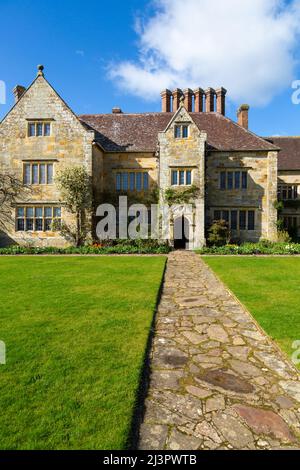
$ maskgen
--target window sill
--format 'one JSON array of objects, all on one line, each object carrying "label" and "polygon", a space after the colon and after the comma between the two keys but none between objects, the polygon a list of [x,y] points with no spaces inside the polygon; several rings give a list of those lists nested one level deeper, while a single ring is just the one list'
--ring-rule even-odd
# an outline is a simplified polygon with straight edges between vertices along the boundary
[{"label": "window sill", "polygon": [[50,235],[48,234],[55,235],[59,235],[59,232],[47,231],[26,231],[16,230],[15,233],[26,234],[37,234]]},{"label": "window sill", "polygon": [[193,183],[189,184],[175,185],[171,184],[170,187],[172,188],[176,188],[178,189],[183,187],[187,188],[188,187],[192,187],[193,185]]}]

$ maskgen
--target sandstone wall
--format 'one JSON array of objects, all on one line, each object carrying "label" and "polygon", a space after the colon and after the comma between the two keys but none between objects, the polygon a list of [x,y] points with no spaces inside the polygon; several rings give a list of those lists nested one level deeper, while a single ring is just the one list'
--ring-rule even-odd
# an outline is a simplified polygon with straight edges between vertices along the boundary
[{"label": "sandstone wall", "polygon": [[[54,162],[54,177],[59,170],[69,166],[84,165],[92,176],[92,142],[94,138],[94,133],[84,128],[74,114],[56,93],[43,76],[38,76],[32,85],[4,119],[0,125],[0,164],[2,168],[14,173],[19,179],[23,181],[23,163],[36,160],[41,162],[45,161]],[[11,222],[6,229],[6,241],[25,244],[52,245],[65,245],[65,241],[55,232],[15,232],[15,208],[12,208],[11,217]],[[60,195],[54,183],[49,185],[31,185],[31,192],[24,201],[27,205],[34,204],[60,204]],[[28,137],[28,121],[39,120],[48,120],[51,124],[51,135],[47,137]],[[74,219],[63,209],[62,214],[63,219],[69,222]],[[5,242],[5,237],[2,235],[2,242]]]},{"label": "sandstone wall", "polygon": [[[274,202],[277,198],[277,152],[210,152],[207,158],[206,187],[207,200],[206,205],[206,212],[207,224],[209,225],[213,219],[215,210],[228,210],[232,209],[255,210],[255,231],[250,231],[244,230],[232,232],[233,237],[243,240],[256,241],[262,238],[273,240],[276,238],[276,226],[277,214],[274,206]],[[247,189],[220,190],[220,173],[223,171],[247,171],[248,175],[247,182]]]},{"label": "sandstone wall", "polygon": [[[194,232],[194,241],[189,243],[189,249],[201,247],[205,244],[204,221],[205,189],[205,153],[206,133],[200,131],[184,108],[181,108],[174,117],[166,131],[159,134],[159,150],[160,154],[159,169],[160,202],[164,205],[164,196],[165,190],[171,187],[171,173],[174,168],[182,169],[186,168],[192,171],[192,184],[198,188],[198,195],[194,202],[197,206],[197,211],[194,209],[190,214],[186,214],[189,221],[190,230]],[[175,138],[175,125],[185,124],[189,125],[189,134],[187,138]],[[163,219],[163,230],[167,232],[167,224],[171,222]],[[180,214],[180,206],[175,208],[174,219]]]}]

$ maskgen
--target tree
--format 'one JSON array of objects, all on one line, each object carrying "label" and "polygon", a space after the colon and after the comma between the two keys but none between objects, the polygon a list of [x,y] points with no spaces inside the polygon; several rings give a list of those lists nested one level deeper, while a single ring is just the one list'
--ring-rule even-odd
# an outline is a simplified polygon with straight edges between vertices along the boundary
[{"label": "tree", "polygon": [[5,230],[9,224],[15,223],[14,222],[11,214],[13,205],[16,204],[21,197],[24,198],[25,193],[29,191],[29,188],[23,185],[22,181],[19,180],[14,174],[4,170],[0,170],[0,229]]},{"label": "tree", "polygon": [[208,241],[209,245],[214,246],[222,246],[228,243],[229,243],[230,237],[230,232],[228,224],[225,220],[217,220],[212,222],[212,224],[208,231]]},{"label": "tree", "polygon": [[91,179],[85,167],[68,167],[60,172],[55,179],[57,186],[61,193],[61,198],[64,205],[68,211],[75,216],[76,220],[75,227],[68,225],[63,222],[59,228],[60,232],[64,235],[74,240],[75,246],[79,246],[83,244],[89,231],[88,217],[92,207],[92,200]]}]

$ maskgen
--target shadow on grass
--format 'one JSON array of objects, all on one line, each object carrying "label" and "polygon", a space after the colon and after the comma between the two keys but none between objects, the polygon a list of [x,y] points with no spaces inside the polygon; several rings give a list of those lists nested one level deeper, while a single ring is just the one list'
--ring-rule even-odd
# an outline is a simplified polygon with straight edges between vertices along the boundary
[{"label": "shadow on grass", "polygon": [[168,261],[166,261],[162,276],[162,280],[157,295],[155,309],[149,333],[141,371],[139,381],[139,385],[134,409],[129,433],[126,445],[126,450],[135,450],[138,448],[140,427],[143,421],[145,410],[145,401],[148,392],[150,380],[150,355],[155,329],[155,325],[157,314],[158,306],[160,302],[163,288],[166,269]]}]

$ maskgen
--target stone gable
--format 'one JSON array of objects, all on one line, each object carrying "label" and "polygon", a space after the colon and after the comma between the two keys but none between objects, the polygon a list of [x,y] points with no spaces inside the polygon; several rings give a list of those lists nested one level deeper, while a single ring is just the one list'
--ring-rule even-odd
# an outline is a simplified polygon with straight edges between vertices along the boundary
[{"label": "stone gable", "polygon": [[[94,132],[86,129],[71,110],[59,96],[42,75],[39,75],[0,124],[0,166],[12,172],[21,180],[23,179],[23,164],[32,161],[49,161],[54,163],[54,175],[65,167],[84,165],[92,176],[92,143],[94,139]],[[28,243],[49,244],[65,244],[58,234],[50,232],[29,233],[15,232],[15,209],[12,207],[12,220],[7,230],[9,238],[21,243],[26,239]],[[60,195],[55,184],[45,185],[38,184],[31,187],[32,190],[25,204],[51,203],[60,205]],[[28,137],[28,122],[43,120],[51,122],[51,136]],[[70,220],[70,215],[63,210],[63,218]]]}]

